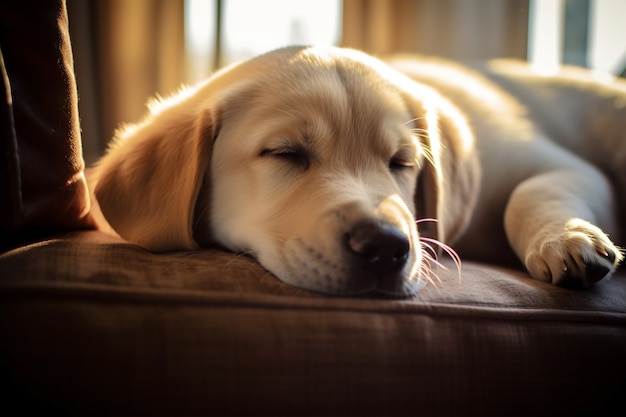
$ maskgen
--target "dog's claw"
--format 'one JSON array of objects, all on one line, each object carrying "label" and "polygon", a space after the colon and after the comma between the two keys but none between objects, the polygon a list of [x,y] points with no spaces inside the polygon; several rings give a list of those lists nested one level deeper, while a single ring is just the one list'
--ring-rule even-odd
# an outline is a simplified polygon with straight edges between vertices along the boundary
[{"label": "dog's claw", "polygon": [[597,252],[603,256],[607,258],[609,258],[609,254],[605,248],[601,247],[596,247],[596,252]]},{"label": "dog's claw", "polygon": [[618,250],[617,252],[609,248],[603,247],[596,247],[596,251],[601,255],[608,261],[613,264],[615,264],[618,257],[621,257],[621,254]]}]

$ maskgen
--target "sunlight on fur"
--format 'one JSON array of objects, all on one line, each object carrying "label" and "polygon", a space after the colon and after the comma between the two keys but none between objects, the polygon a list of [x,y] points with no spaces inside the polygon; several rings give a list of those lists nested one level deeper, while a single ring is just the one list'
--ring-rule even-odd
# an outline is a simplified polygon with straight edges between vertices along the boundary
[{"label": "sunlight on fur", "polygon": [[499,61],[472,69],[449,61],[418,56],[387,57],[385,61],[344,48],[294,47],[277,50],[218,71],[202,83],[165,98],[156,97],[142,121],[121,127],[103,159],[90,171],[90,189],[94,191],[94,207],[102,208],[101,228],[154,252],[194,250],[215,246],[250,255],[283,282],[320,293],[346,296],[377,294],[394,297],[413,297],[425,281],[437,286],[441,253],[450,256],[461,279],[461,257],[497,263],[506,258],[523,265],[534,279],[558,285],[588,287],[616,270],[624,255],[610,237],[623,240],[626,233],[617,216],[626,201],[626,121],[622,112],[626,103],[626,81],[596,80],[589,71],[567,69],[552,77],[538,76],[525,64]]}]

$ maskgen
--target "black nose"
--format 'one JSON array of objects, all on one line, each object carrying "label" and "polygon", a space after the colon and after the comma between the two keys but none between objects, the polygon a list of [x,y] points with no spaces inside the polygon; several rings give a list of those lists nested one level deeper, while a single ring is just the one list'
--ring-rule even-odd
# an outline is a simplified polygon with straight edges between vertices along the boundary
[{"label": "black nose", "polygon": [[403,268],[408,259],[410,250],[410,243],[407,235],[393,225],[371,221],[362,221],[355,224],[351,231],[347,234],[347,245],[350,252],[355,255],[361,266],[378,274],[387,275],[398,271]]}]

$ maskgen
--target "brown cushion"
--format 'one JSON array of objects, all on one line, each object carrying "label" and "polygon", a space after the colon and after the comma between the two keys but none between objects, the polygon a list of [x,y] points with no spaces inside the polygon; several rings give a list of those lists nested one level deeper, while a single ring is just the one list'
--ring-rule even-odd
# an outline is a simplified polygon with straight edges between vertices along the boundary
[{"label": "brown cushion", "polygon": [[88,192],[84,176],[76,88],[73,71],[73,61],[68,32],[65,2],[61,0],[40,0],[34,1],[8,0],[0,3],[0,76],[0,168],[1,172],[0,195],[0,247],[9,245],[15,241],[48,234],[52,231],[90,227]]},{"label": "brown cushion", "polygon": [[580,414],[602,412],[616,405],[626,384],[626,275],[605,279],[588,291],[565,290],[531,280],[525,273],[466,261],[460,279],[452,264],[439,272],[440,280],[408,300],[358,299],[327,297],[284,285],[250,259],[217,250],[156,255],[93,231],[35,243],[0,256],[0,370],[10,401],[83,414],[337,414],[341,415],[496,414]]}]

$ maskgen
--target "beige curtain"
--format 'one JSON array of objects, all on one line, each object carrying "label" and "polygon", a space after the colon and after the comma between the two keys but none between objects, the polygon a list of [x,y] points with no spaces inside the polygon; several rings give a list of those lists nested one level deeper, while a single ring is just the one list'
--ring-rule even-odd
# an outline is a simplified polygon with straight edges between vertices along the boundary
[{"label": "beige curtain", "polygon": [[157,93],[165,95],[179,87],[184,74],[184,0],[68,0],[67,4],[78,88],[84,153],[87,162],[91,163],[102,153],[116,128],[122,123],[135,121],[143,115],[147,98]]},{"label": "beige curtain", "polygon": [[509,57],[526,58],[526,52],[528,28],[528,0],[344,0],[343,13],[343,44],[375,54],[382,54],[396,52],[415,52],[461,60],[471,60],[498,57]]}]

